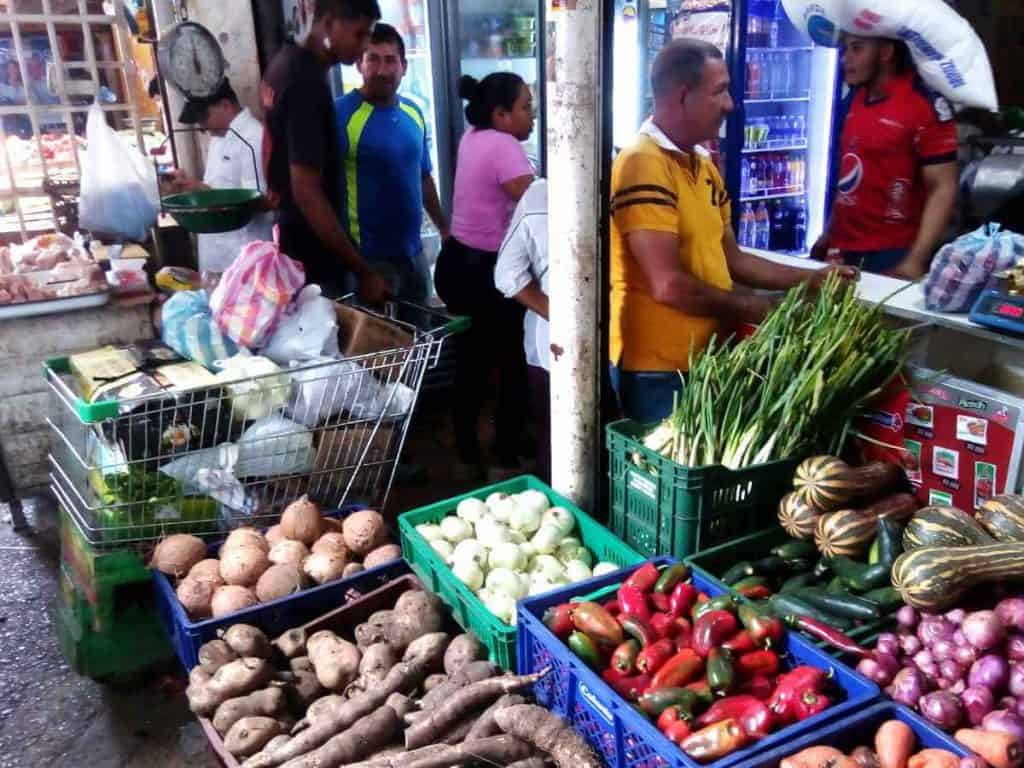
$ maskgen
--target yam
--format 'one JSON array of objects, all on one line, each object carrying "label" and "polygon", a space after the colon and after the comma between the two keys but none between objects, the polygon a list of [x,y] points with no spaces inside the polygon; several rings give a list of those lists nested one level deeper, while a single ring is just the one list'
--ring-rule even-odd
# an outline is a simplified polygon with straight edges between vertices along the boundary
[{"label": "yam", "polygon": [[289,660],[289,667],[292,672],[296,673],[304,671],[313,672],[315,671],[311,662],[308,656],[300,656]]},{"label": "yam", "polygon": [[337,692],[341,691],[354,680],[358,672],[361,656],[359,649],[353,644],[340,638],[331,631],[320,631],[311,636],[307,642],[307,650],[318,679],[325,688]]},{"label": "yam", "polygon": [[242,696],[264,687],[274,676],[274,670],[267,660],[253,657],[243,657],[229,662],[220,667],[208,682],[198,685],[190,685],[186,692],[192,712],[202,717],[209,717],[227,699]]},{"label": "yam", "polygon": [[269,659],[272,654],[272,646],[263,631],[254,626],[246,624],[234,624],[222,633],[221,637],[234,652],[243,657],[255,657]]},{"label": "yam", "polygon": [[314,670],[310,669],[293,669],[293,679],[286,689],[290,705],[296,712],[305,712],[310,705],[324,697],[325,692],[318,679]]},{"label": "yam", "polygon": [[342,573],[342,578],[349,578],[352,576],[365,570],[363,564],[356,562],[347,563]]},{"label": "yam", "polygon": [[310,550],[313,553],[336,553],[342,555],[347,561],[349,554],[343,534],[333,531],[323,533],[313,544]]},{"label": "yam", "polygon": [[163,573],[174,578],[181,578],[187,575],[191,568],[206,557],[207,551],[205,543],[197,537],[187,534],[174,534],[161,540],[156,546],[150,565]]},{"label": "yam", "polygon": [[303,572],[295,565],[291,563],[285,563],[270,566],[260,577],[256,585],[256,594],[259,602],[267,602],[289,596],[302,590],[305,582]]},{"label": "yam", "polygon": [[375,548],[368,553],[363,559],[363,563],[364,568],[368,569],[380,566],[393,561],[402,557],[402,553],[401,546],[396,544],[386,544]]},{"label": "yam", "polygon": [[530,757],[512,763],[506,768],[545,768],[546,764],[545,758],[541,754],[537,754]]},{"label": "yam", "polygon": [[285,539],[280,524],[276,524],[268,528],[264,535],[264,536],[269,548],[272,549],[276,544]]},{"label": "yam", "polygon": [[238,586],[249,587],[256,585],[260,576],[269,567],[270,563],[265,551],[257,547],[246,545],[240,545],[221,552],[220,563],[220,573],[226,584]]},{"label": "yam", "polygon": [[379,512],[372,510],[363,510],[348,515],[342,522],[343,535],[346,545],[351,552],[360,556],[364,556],[378,546],[385,543],[386,531],[386,524]]},{"label": "yam", "polygon": [[[374,711],[357,720],[348,728],[338,732],[316,749],[288,762],[288,768],[334,768],[359,761],[377,750],[390,744],[400,731],[401,723],[395,711],[387,706],[381,706]],[[302,737],[300,733],[293,741]]]},{"label": "yam", "polygon": [[204,684],[209,681],[212,676],[212,674],[203,669],[201,666],[197,665],[189,673],[189,685],[199,685]]},{"label": "yam", "polygon": [[315,724],[333,716],[335,712],[345,701],[343,696],[336,694],[328,694],[312,702],[308,708],[304,719],[309,722],[306,724]]},{"label": "yam", "polygon": [[303,563],[303,572],[318,584],[324,584],[341,578],[346,564],[345,558],[337,552],[318,552],[310,555]]},{"label": "yam", "polygon": [[290,738],[290,736],[286,734],[281,734],[271,739],[264,747],[265,750],[272,750],[284,745]]},{"label": "yam", "polygon": [[215,591],[211,605],[211,614],[215,618],[232,614],[258,604],[258,600],[253,590],[246,587],[231,585],[224,585]]},{"label": "yam", "polygon": [[421,707],[430,708],[444,701],[456,691],[472,683],[493,677],[499,673],[499,667],[490,661],[479,661],[469,663],[454,675],[450,676],[448,681],[435,688],[422,698]]},{"label": "yam", "polygon": [[448,746],[442,749],[432,751],[422,757],[409,760],[398,759],[394,764],[396,768],[447,768],[469,762],[502,766],[524,760],[532,755],[533,750],[529,743],[514,736],[503,734],[473,741],[468,740],[457,746]]},{"label": "yam", "polygon": [[424,682],[423,687],[423,692],[428,693],[434,688],[448,681],[448,675],[442,673],[438,673],[429,676]]},{"label": "yam", "polygon": [[275,544],[269,551],[268,558],[271,563],[276,565],[285,564],[291,564],[301,568],[303,562],[309,556],[310,552],[306,545],[301,542],[288,539],[282,539]]},{"label": "yam", "polygon": [[202,581],[211,581],[217,586],[222,586],[224,582],[219,570],[220,566],[219,560],[215,558],[206,558],[193,565],[186,577]]},{"label": "yam", "polygon": [[262,716],[250,716],[238,720],[227,732],[224,738],[224,745],[228,752],[237,757],[246,757],[260,751],[270,740],[281,734],[281,724],[274,718]]},{"label": "yam", "polygon": [[281,522],[281,531],[286,538],[299,541],[308,546],[312,545],[321,535],[322,527],[322,519],[320,507],[304,495],[297,500],[288,505],[282,513]]},{"label": "yam", "polygon": [[398,660],[398,656],[393,646],[387,643],[375,643],[364,649],[359,664],[359,675],[368,683],[379,681],[384,678],[390,669]]},{"label": "yam", "polygon": [[400,718],[413,711],[417,708],[416,704],[411,698],[400,693],[392,693],[385,702],[385,705],[391,707]]},{"label": "yam", "polygon": [[498,734],[501,730],[495,721],[494,716],[499,709],[526,703],[526,699],[522,696],[517,694],[505,694],[499,698],[485,710],[476,720],[466,736],[469,740],[487,737]]},{"label": "yam", "polygon": [[212,613],[212,602],[214,594],[220,585],[213,581],[187,577],[177,586],[176,595],[188,617],[194,621],[211,617]]},{"label": "yam", "polygon": [[211,677],[224,665],[238,658],[238,654],[222,639],[215,639],[203,644],[198,651],[198,660],[200,668]]},{"label": "yam", "polygon": [[253,546],[262,550],[266,553],[269,551],[269,546],[263,534],[250,527],[242,527],[231,531],[227,538],[221,547],[221,553],[232,548],[244,546]]},{"label": "yam", "polygon": [[284,712],[287,703],[284,691],[279,687],[270,687],[244,696],[232,698],[225,701],[217,707],[213,720],[213,726],[222,736],[240,720],[246,717],[253,716],[276,717]]},{"label": "yam", "polygon": [[522,704],[500,709],[494,715],[496,723],[505,733],[516,736],[550,755],[558,768],[603,768],[603,763],[580,735],[576,733],[568,723],[560,717],[539,706],[530,704]]},{"label": "yam", "polygon": [[307,636],[305,630],[301,628],[294,628],[284,633],[274,640],[273,645],[287,658],[291,658],[306,655],[306,644]]},{"label": "yam", "polygon": [[466,738],[476,719],[476,714],[470,714],[457,723],[441,736],[439,741],[446,744],[454,745],[463,742]]},{"label": "yam", "polygon": [[444,659],[444,670],[450,676],[455,674],[468,664],[475,661],[486,659],[487,655],[486,649],[473,633],[469,632],[454,637],[446,652]]}]

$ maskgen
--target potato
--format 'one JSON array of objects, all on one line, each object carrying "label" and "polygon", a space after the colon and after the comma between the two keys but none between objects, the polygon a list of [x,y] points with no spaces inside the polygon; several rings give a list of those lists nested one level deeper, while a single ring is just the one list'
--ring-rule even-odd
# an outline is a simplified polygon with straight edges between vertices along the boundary
[{"label": "potato", "polygon": [[346,686],[356,678],[362,654],[355,645],[340,638],[331,631],[321,631],[313,634],[307,642],[307,650],[318,680],[326,689],[338,692],[343,691]]},{"label": "potato", "polygon": [[224,582],[219,570],[220,566],[219,560],[215,558],[207,558],[198,562],[189,570],[187,578],[191,578],[201,581],[209,581],[214,583],[216,587],[222,586]]},{"label": "potato", "polygon": [[281,530],[286,538],[300,541],[310,547],[320,536],[322,529],[322,520],[320,507],[315,503],[309,500],[308,496],[304,496],[288,505],[282,513],[281,522]]},{"label": "potato", "polygon": [[350,551],[358,555],[365,555],[378,546],[384,543],[386,532],[385,521],[378,511],[370,510],[363,510],[348,515],[343,521],[343,534],[346,545]]},{"label": "potato", "polygon": [[301,568],[303,561],[310,555],[310,551],[303,542],[287,539],[282,539],[275,544],[269,551],[268,558],[271,563],[276,565],[285,564],[291,564]]},{"label": "potato", "polygon": [[349,554],[343,534],[334,531],[330,531],[322,534],[312,546],[310,551],[313,553],[335,553],[339,554],[347,560]]},{"label": "potato", "polygon": [[201,667],[202,666],[197,665],[189,672],[189,685],[200,685],[209,681],[212,675]]},{"label": "potato", "polygon": [[212,602],[212,616],[216,618],[235,613],[258,604],[258,600],[253,590],[246,587],[231,585],[224,585],[215,591]]},{"label": "potato", "polygon": [[377,611],[369,617],[367,621],[357,626],[354,632],[358,647],[367,647],[376,643],[387,642],[388,638],[388,630],[393,622],[393,611],[389,610]]},{"label": "potato", "polygon": [[364,678],[364,683],[383,680],[392,667],[398,662],[398,655],[395,651],[394,647],[387,643],[380,642],[372,644],[363,651],[358,670],[360,676]]},{"label": "potato", "polygon": [[200,648],[198,654],[199,668],[212,677],[221,667],[238,658],[238,654],[222,639],[216,639],[203,644]]},{"label": "potato", "polygon": [[287,705],[287,701],[284,690],[279,687],[272,687],[249,694],[245,696],[232,698],[223,702],[217,709],[212,722],[216,730],[223,736],[236,722],[245,717],[256,716],[276,717],[282,713]]},{"label": "potato", "polygon": [[219,585],[211,581],[186,577],[178,586],[176,592],[177,597],[190,619],[197,620],[208,618],[212,615],[212,600],[215,592]]},{"label": "potato", "polygon": [[256,596],[262,602],[267,602],[291,595],[302,590],[305,584],[303,572],[296,565],[288,563],[271,566],[261,575],[256,586]]},{"label": "potato", "polygon": [[306,642],[307,638],[305,630],[301,628],[294,628],[282,634],[273,641],[273,645],[286,657],[290,659],[306,655]]},{"label": "potato", "polygon": [[220,572],[226,584],[247,587],[253,587],[258,581],[260,576],[270,565],[266,552],[259,548],[247,545],[239,545],[222,552],[221,557]]},{"label": "potato", "polygon": [[373,568],[403,557],[402,554],[401,546],[396,544],[386,544],[372,550],[363,558],[363,566],[367,569]]},{"label": "potato", "polygon": [[222,638],[234,652],[243,657],[255,657],[269,659],[272,654],[272,647],[266,635],[257,627],[245,624],[234,624],[222,633]]},{"label": "potato", "polygon": [[155,549],[151,562],[152,567],[169,576],[176,578],[183,578],[194,565],[206,557],[207,551],[205,543],[197,537],[187,534],[175,534],[165,538],[159,542]]},{"label": "potato", "polygon": [[258,752],[273,738],[281,734],[281,725],[275,718],[259,716],[251,716],[243,718],[234,724],[224,737],[224,747],[233,755],[237,757],[246,757]]},{"label": "potato", "polygon": [[254,546],[261,549],[265,552],[269,552],[269,546],[263,534],[250,527],[242,527],[231,531],[221,548],[222,553],[226,550],[241,546]]},{"label": "potato", "polygon": [[341,578],[346,564],[343,556],[336,552],[321,552],[310,555],[303,564],[303,572],[319,585]]},{"label": "potato", "polygon": [[229,662],[220,667],[208,682],[189,686],[186,692],[192,712],[202,717],[208,717],[213,715],[218,706],[228,699],[248,694],[263,687],[273,678],[275,671],[267,660],[253,657],[242,657]]},{"label": "potato", "polygon": [[455,637],[447,648],[444,657],[444,669],[449,676],[455,674],[472,662],[486,659],[488,652],[473,633],[465,633]]},{"label": "potato", "polygon": [[427,633],[436,632],[442,628],[444,619],[439,598],[423,590],[409,590],[399,597],[392,612],[391,622],[387,629],[386,640],[397,648],[404,649],[416,638]]}]

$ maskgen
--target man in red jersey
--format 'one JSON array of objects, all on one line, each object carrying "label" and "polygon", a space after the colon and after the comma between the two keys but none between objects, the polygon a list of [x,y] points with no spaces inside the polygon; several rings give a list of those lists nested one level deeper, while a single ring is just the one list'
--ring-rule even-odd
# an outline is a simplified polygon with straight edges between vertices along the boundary
[{"label": "man in red jersey", "polygon": [[855,89],[840,141],[840,167],[836,197],[826,230],[811,253],[815,258],[839,261],[873,272],[888,273],[911,280],[924,276],[948,224],[956,200],[958,184],[957,150],[958,140],[952,107],[944,98],[930,91],[917,75],[905,44],[895,40],[845,35],[841,58],[847,84]]}]

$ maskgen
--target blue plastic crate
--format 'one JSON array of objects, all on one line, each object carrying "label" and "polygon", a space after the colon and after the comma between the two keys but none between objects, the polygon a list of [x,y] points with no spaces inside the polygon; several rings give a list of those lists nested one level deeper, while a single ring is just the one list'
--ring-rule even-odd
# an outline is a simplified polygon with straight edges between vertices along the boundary
[{"label": "blue plastic crate", "polygon": [[890,702],[882,702],[862,712],[798,738],[791,742],[745,761],[735,768],[776,768],[782,760],[814,745],[828,745],[848,753],[858,746],[874,747],[874,736],[879,726],[886,721],[895,719],[906,723],[917,737],[916,750],[931,748],[948,750],[961,757],[968,755],[970,751],[947,734],[932,725],[906,707]]},{"label": "blue plastic crate", "polygon": [[[265,603],[222,617],[194,622],[188,617],[176,595],[172,580],[159,571],[152,570],[158,612],[176,654],[187,671],[198,665],[198,651],[201,645],[216,637],[218,629],[237,623],[247,623],[261,628],[269,635],[278,634],[304,623],[353,599],[411,572],[407,563],[400,558],[390,562],[358,573],[350,577],[309,588],[289,596]],[[333,513],[324,513],[332,516],[343,516],[364,507],[354,505]],[[208,545],[208,556],[215,557],[222,540]]]},{"label": "blue plastic crate", "polygon": [[[517,672],[524,675],[551,666],[552,672],[534,686],[534,693],[539,703],[568,720],[611,768],[700,768],[701,764],[691,759],[658,731],[654,724],[641,715],[545,627],[541,619],[546,609],[568,601],[582,593],[578,584],[518,603],[518,625]],[[845,698],[818,715],[778,731],[748,747],[707,765],[722,768],[735,765],[861,710],[878,700],[881,691],[875,684],[813,646],[795,633],[788,633],[777,650],[792,664],[808,664],[831,671],[836,685],[844,691]],[[586,582],[585,590],[591,591],[620,583],[635,568],[629,568]],[[723,590],[694,572],[694,585],[711,596],[722,594]],[[659,565],[674,562],[672,558],[656,558],[653,562]]]}]

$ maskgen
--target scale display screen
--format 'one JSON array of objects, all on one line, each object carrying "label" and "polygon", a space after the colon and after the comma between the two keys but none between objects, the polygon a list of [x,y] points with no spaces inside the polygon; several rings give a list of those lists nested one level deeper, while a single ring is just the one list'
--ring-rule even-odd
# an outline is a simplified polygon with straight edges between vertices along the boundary
[{"label": "scale display screen", "polygon": [[994,307],[994,314],[999,316],[1017,320],[1024,318],[1024,306],[1003,302],[999,302]]}]

